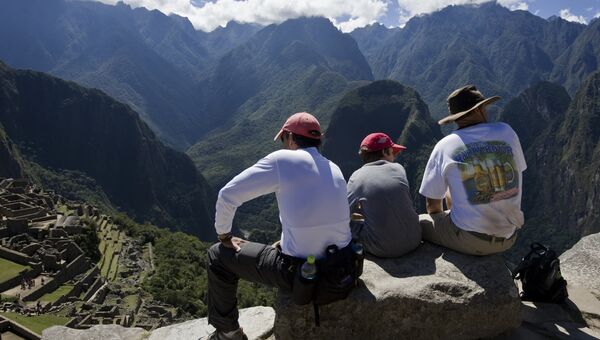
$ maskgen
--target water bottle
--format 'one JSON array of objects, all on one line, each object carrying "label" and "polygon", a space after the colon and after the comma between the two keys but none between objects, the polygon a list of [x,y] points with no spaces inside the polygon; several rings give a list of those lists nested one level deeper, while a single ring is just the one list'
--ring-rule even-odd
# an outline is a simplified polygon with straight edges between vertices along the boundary
[{"label": "water bottle", "polygon": [[310,255],[302,265],[294,280],[292,291],[292,297],[295,304],[300,305],[305,305],[311,302],[313,298],[313,293],[316,286],[317,277],[318,275],[316,262],[314,256]]},{"label": "water bottle", "polygon": [[355,263],[357,276],[356,277],[357,279],[362,275],[363,271],[363,264],[365,255],[364,254],[364,248],[361,242],[353,242],[352,245],[352,250],[354,254],[355,258]]},{"label": "water bottle", "polygon": [[303,279],[308,280],[315,280],[317,277],[317,267],[315,261],[315,257],[311,255],[310,255],[304,263],[301,268],[301,275]]}]

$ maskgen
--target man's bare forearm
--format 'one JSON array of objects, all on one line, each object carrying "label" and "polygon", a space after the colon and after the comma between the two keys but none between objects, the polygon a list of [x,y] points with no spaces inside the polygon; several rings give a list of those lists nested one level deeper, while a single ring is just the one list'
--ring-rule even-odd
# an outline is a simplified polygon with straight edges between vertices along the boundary
[{"label": "man's bare forearm", "polygon": [[436,199],[426,198],[426,207],[427,213],[432,214],[439,213],[443,211],[442,204],[442,200],[440,199]]}]

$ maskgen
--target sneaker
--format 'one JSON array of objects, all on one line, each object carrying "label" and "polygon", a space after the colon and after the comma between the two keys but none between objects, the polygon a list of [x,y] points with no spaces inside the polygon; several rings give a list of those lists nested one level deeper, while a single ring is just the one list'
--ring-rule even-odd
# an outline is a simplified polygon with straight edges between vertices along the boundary
[{"label": "sneaker", "polygon": [[209,336],[207,340],[248,340],[248,338],[241,327],[239,329],[233,332],[224,332],[216,330]]}]

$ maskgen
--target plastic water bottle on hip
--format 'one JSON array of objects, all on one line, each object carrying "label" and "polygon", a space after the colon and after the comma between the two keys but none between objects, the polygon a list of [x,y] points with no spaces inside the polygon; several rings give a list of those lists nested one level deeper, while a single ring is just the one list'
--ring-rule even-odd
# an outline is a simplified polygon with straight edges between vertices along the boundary
[{"label": "plastic water bottle on hip", "polygon": [[313,255],[309,255],[306,260],[303,264],[301,268],[301,275],[303,279],[308,280],[315,280],[317,277],[317,267],[315,262],[315,258]]}]

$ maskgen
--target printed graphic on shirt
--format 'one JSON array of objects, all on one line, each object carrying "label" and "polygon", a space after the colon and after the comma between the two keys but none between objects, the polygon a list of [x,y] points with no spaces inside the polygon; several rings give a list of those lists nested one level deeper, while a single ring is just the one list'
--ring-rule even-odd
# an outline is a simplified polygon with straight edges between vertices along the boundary
[{"label": "printed graphic on shirt", "polygon": [[485,204],[491,202],[507,199],[515,196],[519,193],[518,170],[515,164],[512,148],[506,143],[502,141],[490,141],[488,142],[480,142],[468,144],[456,150],[453,154],[452,158],[459,163],[462,181],[466,191],[468,199],[471,204]]}]

